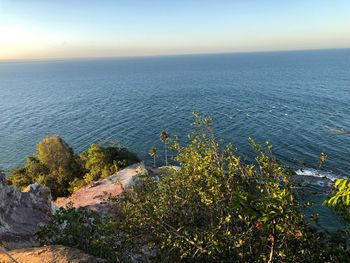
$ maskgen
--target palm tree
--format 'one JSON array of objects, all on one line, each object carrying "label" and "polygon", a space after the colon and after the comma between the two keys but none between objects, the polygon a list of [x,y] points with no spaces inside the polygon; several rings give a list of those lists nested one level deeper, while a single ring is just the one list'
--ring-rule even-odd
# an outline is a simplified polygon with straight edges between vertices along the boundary
[{"label": "palm tree", "polygon": [[165,147],[165,163],[167,167],[168,165],[167,150],[167,140],[169,139],[169,135],[166,131],[162,131],[160,134],[160,140],[164,143]]},{"label": "palm tree", "polygon": [[148,153],[152,158],[153,156],[154,166],[153,164],[154,169],[156,167],[156,163],[157,149],[154,147],[153,147],[149,149]]}]

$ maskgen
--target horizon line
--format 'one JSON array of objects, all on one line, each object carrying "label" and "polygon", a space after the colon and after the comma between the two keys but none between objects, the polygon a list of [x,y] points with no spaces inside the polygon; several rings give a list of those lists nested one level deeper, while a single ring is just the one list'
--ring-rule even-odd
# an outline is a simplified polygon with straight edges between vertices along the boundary
[{"label": "horizon line", "polygon": [[10,63],[33,62],[42,62],[65,61],[84,60],[88,60],[111,59],[126,59],[149,58],[166,57],[189,56],[214,55],[245,54],[268,53],[272,53],[295,52],[319,51],[344,50],[350,50],[350,47],[338,47],[340,48],[334,47],[336,48],[326,48],[304,49],[288,49],[266,50],[245,51],[209,52],[187,53],[171,54],[170,52],[169,54],[141,55],[131,55],[103,56],[69,57],[53,58],[55,57],[49,58],[35,58],[13,59],[0,59],[0,63]]}]

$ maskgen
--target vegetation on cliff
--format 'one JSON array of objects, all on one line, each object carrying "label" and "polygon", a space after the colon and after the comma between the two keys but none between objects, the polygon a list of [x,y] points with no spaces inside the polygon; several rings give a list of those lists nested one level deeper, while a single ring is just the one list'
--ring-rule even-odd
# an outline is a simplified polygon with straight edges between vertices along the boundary
[{"label": "vegetation on cliff", "polygon": [[333,188],[332,195],[325,201],[325,205],[326,205],[333,208],[336,212],[340,213],[346,220],[350,220],[350,180],[342,178],[340,179],[339,179],[334,183]]},{"label": "vegetation on cliff", "polygon": [[45,138],[37,144],[37,149],[36,153],[26,158],[26,163],[18,168],[13,170],[8,179],[10,183],[22,189],[33,183],[38,183],[49,187],[54,198],[68,195],[73,191],[84,185],[88,184],[99,179],[115,173],[118,169],[139,161],[138,157],[126,148],[118,146],[109,146],[105,147],[95,144],[91,145],[89,149],[80,155],[75,154],[66,142],[58,136],[54,135]]},{"label": "vegetation on cliff", "polygon": [[103,220],[96,212],[82,208],[76,209],[69,205],[67,208],[60,208],[53,216],[51,223],[42,227],[42,229],[35,235],[42,245],[53,244],[57,244],[80,249],[88,253],[102,258],[107,259],[111,262],[115,262],[118,258],[119,251],[117,249],[117,243],[119,239],[118,230],[115,226],[115,222],[111,220]]},{"label": "vegetation on cliff", "polygon": [[[75,223],[79,215],[70,215],[83,212],[69,208],[60,212],[51,223],[44,227],[38,235],[41,242],[45,244],[68,244],[113,261],[127,262],[141,255],[147,255],[152,262],[192,261],[197,262],[347,262],[349,255],[344,238],[335,240],[324,234],[314,231],[306,222],[300,208],[299,198],[294,181],[295,174],[289,169],[285,167],[273,156],[272,147],[267,142],[265,150],[252,139],[251,143],[256,152],[256,156],[253,162],[244,162],[231,145],[222,146],[216,139],[210,118],[203,118],[195,113],[194,132],[189,136],[190,142],[183,146],[176,140],[166,139],[176,153],[175,161],[181,166],[179,170],[171,169],[163,176],[144,175],[140,179],[142,183],[134,186],[131,191],[127,191],[121,196],[112,199],[119,213],[118,217],[105,219],[100,222],[94,219],[83,224]],[[78,234],[87,232],[80,227],[92,227],[93,231],[88,233],[93,239]],[[84,248],[84,240],[88,240],[89,244]]]}]

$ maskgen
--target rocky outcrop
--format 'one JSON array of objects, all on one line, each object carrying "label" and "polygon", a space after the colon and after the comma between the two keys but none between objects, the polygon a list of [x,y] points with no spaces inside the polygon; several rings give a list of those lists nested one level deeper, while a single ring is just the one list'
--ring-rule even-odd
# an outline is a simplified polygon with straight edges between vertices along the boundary
[{"label": "rocky outcrop", "polygon": [[110,209],[110,206],[107,200],[108,196],[115,196],[121,194],[123,190],[127,189],[134,184],[135,184],[139,175],[147,172],[143,163],[136,163],[121,170],[116,174],[102,180],[97,181],[87,186],[83,187],[75,192],[69,197],[65,198],[58,198],[55,203],[59,207],[65,207],[71,202],[75,208],[82,207],[89,208],[104,213],[108,213],[108,209]]},{"label": "rocky outcrop", "polygon": [[39,230],[40,226],[48,222],[50,219],[52,212],[51,197],[50,190],[47,188],[37,184],[30,185],[23,193],[16,187],[8,185],[4,177],[0,177],[0,244],[8,249],[32,246],[36,244],[34,234]]},{"label": "rocky outcrop", "polygon": [[7,184],[4,175],[0,173],[0,246],[10,249],[28,247],[37,245],[35,238],[35,234],[41,226],[48,222],[57,207],[66,207],[71,201],[75,207],[82,207],[91,208],[106,214],[110,213],[111,206],[105,199],[112,194],[114,196],[120,194],[123,190],[127,189],[137,181],[137,176],[143,173],[147,173],[143,163],[137,163],[126,168],[118,172],[117,174],[96,182],[77,191],[71,196],[67,198],[59,198],[54,205],[51,200],[50,190],[43,186],[36,184],[30,185],[26,190],[22,192],[17,188]]},{"label": "rocky outcrop", "polygon": [[[0,253],[0,263],[14,263],[13,259],[20,263],[101,263],[106,261],[96,258],[85,253],[79,250],[74,248],[70,248],[62,246],[48,246],[46,247],[30,248],[18,249],[8,252],[9,256],[4,253]],[[14,259],[9,258],[11,257]]]}]

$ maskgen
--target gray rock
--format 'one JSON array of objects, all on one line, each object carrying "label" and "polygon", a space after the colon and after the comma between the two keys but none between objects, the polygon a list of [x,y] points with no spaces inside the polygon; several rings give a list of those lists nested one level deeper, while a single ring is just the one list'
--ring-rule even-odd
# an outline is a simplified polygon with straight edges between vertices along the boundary
[{"label": "gray rock", "polygon": [[8,185],[5,181],[0,179],[0,244],[9,249],[26,247],[36,245],[34,234],[38,231],[41,226],[50,220],[52,213],[51,197],[50,190],[46,187],[36,184],[28,186],[26,190],[22,192],[16,187]]},{"label": "gray rock", "polygon": [[0,171],[0,184],[5,184],[6,182],[6,178],[4,173]]}]

